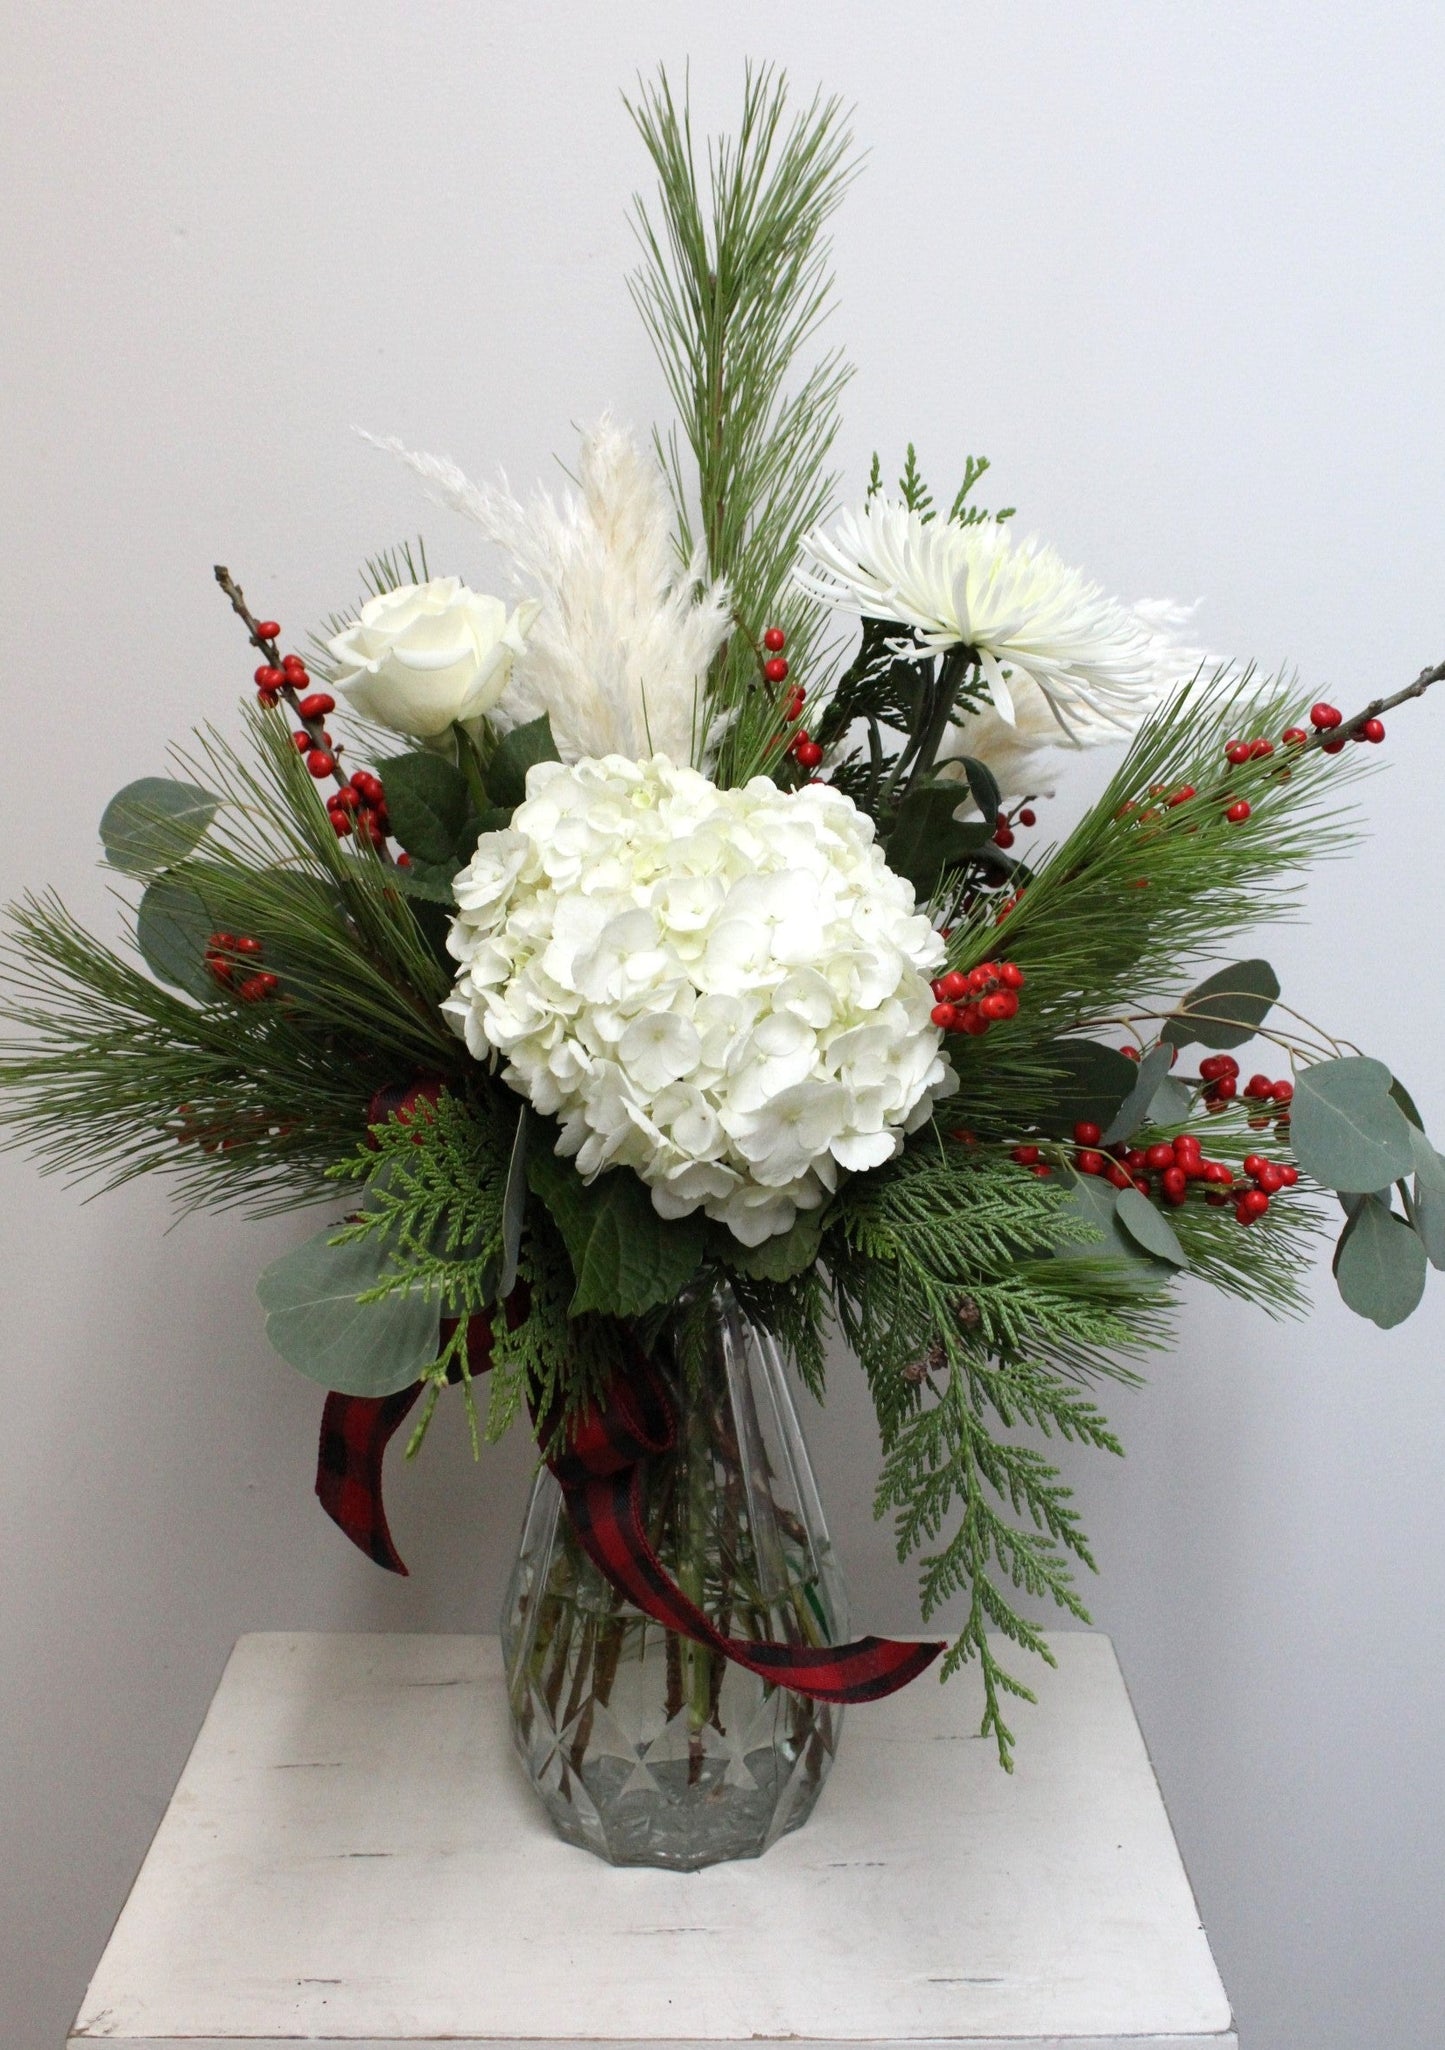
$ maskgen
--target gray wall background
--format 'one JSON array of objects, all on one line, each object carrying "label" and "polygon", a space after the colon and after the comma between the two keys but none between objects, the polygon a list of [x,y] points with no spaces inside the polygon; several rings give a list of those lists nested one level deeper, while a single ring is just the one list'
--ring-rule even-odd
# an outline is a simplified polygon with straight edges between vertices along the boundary
[{"label": "gray wall background", "polygon": [[[690,60],[697,105],[713,125],[732,116],[744,54],[772,55],[853,100],[871,161],[837,230],[842,332],[858,365],[842,456],[852,486],[911,436],[939,480],[981,448],[1026,521],[1124,595],[1204,596],[1200,627],[1213,649],[1284,660],[1350,704],[1445,655],[1440,101],[1445,24],[1434,6],[1053,4],[663,5],[114,4],[9,9],[4,204],[3,887],[54,883],[83,917],[115,929],[93,829],[106,798],[198,720],[228,721],[249,665],[209,576],[220,559],[295,633],[353,592],[360,557],[424,524],[437,563],[484,577],[471,537],[349,433],[357,421],[527,482],[606,404],[646,425],[662,392],[625,294],[627,194],[647,173],[617,96],[637,68]],[[411,1581],[390,1582],[343,1545],[311,1502],[317,1392],[268,1354],[251,1290],[258,1267],[304,1227],[191,1218],[171,1231],[162,1190],[139,1186],[90,1207],[12,1158],[3,1173],[5,1450],[0,1481],[0,2041],[21,2050],[59,2042],[167,1799],[234,1636],[252,1628],[489,1629],[527,1484],[520,1438],[473,1470],[455,1417],[391,1491]],[[1319,1311],[1300,1328],[1200,1297],[1146,1393],[1113,1398],[1128,1463],[1079,1462],[1076,1480],[1103,1565],[1094,1613],[1114,1634],[1249,2050],[1426,2049],[1445,2035],[1441,1660],[1445,1292],[1390,1337],[1347,1317],[1321,1275]],[[1304,920],[1266,939],[1296,1005],[1393,1062],[1441,1130],[1442,702],[1395,718],[1365,846],[1312,881]],[[856,1379],[842,1361],[814,1442],[861,1615],[878,1628],[914,1626],[913,1583],[868,1515],[875,1437]]]}]

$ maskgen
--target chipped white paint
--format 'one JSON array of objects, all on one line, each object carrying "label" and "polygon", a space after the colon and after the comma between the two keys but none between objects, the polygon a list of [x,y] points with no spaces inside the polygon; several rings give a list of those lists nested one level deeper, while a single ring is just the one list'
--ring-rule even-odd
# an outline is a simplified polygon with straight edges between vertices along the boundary
[{"label": "chipped white paint", "polygon": [[498,1647],[490,1638],[310,1634],[249,1636],[238,1643],[194,1751],[74,2026],[72,2050],[104,2040],[138,2050],[279,2050],[296,2042],[368,2050],[551,2044],[627,2050],[764,2041],[941,2050],[1237,2050],[1228,2009],[1108,1639],[1080,1633],[1053,1637],[1061,1671],[1043,1675],[1039,1710],[1022,1709],[1019,1771],[1008,1779],[976,1736],[978,1700],[967,1679],[941,1688],[928,1677],[888,1702],[850,1713],[838,1764],[811,1822],[760,1860],[683,1876],[613,1869],[553,1839],[511,1755]]}]

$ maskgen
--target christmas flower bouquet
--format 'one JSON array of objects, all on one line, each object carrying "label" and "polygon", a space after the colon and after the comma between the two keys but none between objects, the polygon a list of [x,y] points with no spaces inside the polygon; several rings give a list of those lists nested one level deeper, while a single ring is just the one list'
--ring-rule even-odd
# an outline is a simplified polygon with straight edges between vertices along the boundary
[{"label": "christmas flower bouquet", "polygon": [[[985,1728],[1009,1763],[1007,1645],[1049,1656],[1016,1591],[1085,1616],[1071,1573],[1089,1546],[1042,1439],[1119,1449],[1095,1395],[1169,1340],[1175,1281],[1188,1273],[1279,1313],[1303,1308],[1310,1236],[1337,1225],[1336,1280],[1348,1304],[1384,1327],[1408,1315],[1445,1252],[1445,1166],[1390,1069],[1288,1011],[1271,968],[1238,942],[1314,858],[1348,843],[1341,783],[1385,736],[1380,714],[1445,675],[1445,664],[1347,717],[1285,678],[1215,664],[1180,643],[1185,618],[1168,605],[1118,602],[978,498],[988,464],[970,457],[948,506],[934,504],[910,447],[895,489],[876,461],[862,502],[839,515],[829,460],[847,368],[814,342],[830,298],[824,228],[852,173],[837,106],[790,113],[781,79],[750,77],[738,134],[696,165],[686,118],[661,80],[631,110],[660,178],[632,285],[678,414],[647,448],[606,419],[584,440],[575,491],[521,501],[434,458],[395,450],[507,560],[511,595],[482,595],[407,546],[372,561],[357,610],[327,621],[303,655],[216,570],[258,665],[239,745],[209,727],[174,753],[174,773],[123,789],[100,821],[106,861],[131,891],[130,947],[116,953],[45,895],[16,907],[5,959],[4,1113],[49,1166],[115,1181],[161,1168],[188,1204],[328,1208],[321,1228],[262,1275],[259,1294],[277,1351],[326,1390],[317,1489],[329,1514],[384,1567],[403,1572],[381,1505],[382,1454],[404,1421],[414,1453],[439,1401],[463,1404],[478,1448],[525,1420],[540,1456],[503,1634],[518,1746],[559,1830],[611,1858],[687,1866],[757,1851],[808,1815],[836,1745],[841,1708],[902,1686],[946,1647],[853,1637],[783,1365],[821,1395],[827,1330],[839,1331],[868,1380],[883,1437],[875,1504],[921,1561],[925,1612],[959,1596],[962,1622],[940,1668],[981,1667]],[[1112,742],[1123,755],[1102,799],[1049,834],[1044,799],[1069,752]]]}]

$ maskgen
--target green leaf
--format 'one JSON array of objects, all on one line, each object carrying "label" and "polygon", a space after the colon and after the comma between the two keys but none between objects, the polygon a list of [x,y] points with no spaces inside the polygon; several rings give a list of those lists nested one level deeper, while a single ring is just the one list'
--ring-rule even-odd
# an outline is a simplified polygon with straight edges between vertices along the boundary
[{"label": "green leaf", "polygon": [[957,781],[934,781],[921,784],[901,801],[884,847],[889,867],[913,882],[920,894],[927,892],[944,868],[957,865],[992,841],[993,826],[982,820],[956,821],[953,815],[966,800],[967,793]]},{"label": "green leaf", "polygon": [[1187,1256],[1172,1226],[1156,1206],[1136,1188],[1128,1188],[1117,1191],[1115,1210],[1120,1225],[1148,1253],[1175,1266],[1188,1266]]},{"label": "green leaf", "polygon": [[438,1356],[440,1305],[415,1291],[364,1304],[357,1299],[380,1282],[390,1263],[379,1234],[333,1246],[333,1224],[270,1264],[262,1273],[256,1291],[267,1314],[266,1331],[273,1348],[298,1370],[327,1388],[357,1396],[380,1397],[411,1385]]},{"label": "green leaf", "polygon": [[1169,1044],[1181,1047],[1196,1042],[1213,1049],[1227,1049],[1240,1045],[1256,1033],[1281,991],[1278,979],[1269,963],[1261,959],[1248,959],[1216,972],[1190,992],[1165,1024],[1160,1037]]},{"label": "green leaf", "polygon": [[1147,1122],[1154,1125],[1169,1126],[1183,1124],[1188,1120],[1194,1101],[1194,1094],[1187,1085],[1171,1076],[1166,1076],[1157,1089],[1148,1107]]},{"label": "green leaf", "polygon": [[527,1176],[532,1190],[546,1206],[567,1247],[577,1285],[567,1314],[575,1317],[589,1311],[630,1318],[679,1294],[700,1266],[706,1243],[705,1220],[699,1215],[668,1223],[657,1214],[646,1188],[629,1169],[613,1169],[588,1186],[572,1164],[541,1144],[532,1147]]},{"label": "green leaf", "polygon": [[1040,1049],[1040,1058],[1060,1075],[1054,1086],[1054,1100],[1040,1110],[1036,1123],[1048,1134],[1071,1139],[1074,1125],[1082,1120],[1107,1126],[1136,1084],[1139,1068],[1111,1046],[1085,1039],[1058,1039]]},{"label": "green leaf", "polygon": [[527,771],[537,763],[559,759],[548,716],[544,715],[537,720],[515,728],[502,739],[488,762],[485,775],[487,792],[495,805],[509,811],[525,800]]},{"label": "green leaf", "polygon": [[1397,1078],[1392,1078],[1389,1093],[1393,1100],[1397,1103],[1413,1126],[1423,1132],[1424,1128],[1424,1120],[1407,1089]]},{"label": "green leaf", "polygon": [[1129,1137],[1146,1118],[1161,1083],[1168,1076],[1172,1055],[1171,1047],[1162,1043],[1150,1049],[1136,1066],[1134,1085],[1103,1131],[1103,1143],[1109,1145]]},{"label": "green leaf", "polygon": [[817,1255],[821,1237],[821,1212],[800,1212],[790,1229],[751,1247],[745,1246],[723,1227],[719,1228],[718,1239],[725,1241],[720,1256],[739,1271],[754,1278],[779,1282],[791,1280],[811,1266]]},{"label": "green leaf", "polygon": [[440,865],[424,864],[414,860],[409,867],[397,869],[388,875],[388,882],[406,896],[427,902],[455,906],[456,900],[454,882],[461,865],[453,861]]},{"label": "green leaf", "polygon": [[1419,1127],[1412,1124],[1410,1133],[1415,1167],[1415,1224],[1430,1263],[1438,1269],[1445,1269],[1445,1162]]},{"label": "green leaf", "polygon": [[1101,1177],[1076,1175],[1060,1207],[1080,1218],[1102,1234],[1102,1243],[1057,1242],[1053,1251],[1058,1258],[1099,1257],[1122,1258],[1139,1263],[1143,1257],[1139,1244],[1121,1229],[1115,1207],[1113,1187]]},{"label": "green leaf", "polygon": [[1001,792],[995,776],[986,763],[971,757],[962,757],[960,764],[965,773],[969,789],[990,834],[995,829],[1001,798]]},{"label": "green leaf", "polygon": [[1377,1195],[1368,1195],[1344,1227],[1335,1262],[1335,1273],[1341,1295],[1348,1307],[1385,1330],[1405,1320],[1420,1302],[1426,1279],[1426,1251],[1415,1231]]},{"label": "green leaf", "polygon": [[136,943],[147,965],[159,979],[203,1001],[216,999],[217,987],[205,966],[204,954],[215,923],[197,890],[169,874],[150,881],[142,896],[136,913]]},{"label": "green leaf", "polygon": [[519,1113],[514,1141],[510,1155],[502,1208],[502,1268],[497,1293],[505,1301],[516,1285],[519,1255],[528,1189],[527,1168],[531,1112],[524,1102]]},{"label": "green leaf", "polygon": [[143,778],[124,787],[107,805],[99,828],[107,860],[127,874],[148,875],[183,860],[201,840],[217,810],[220,800],[195,786],[166,778]]},{"label": "green leaf", "polygon": [[395,838],[416,860],[442,865],[471,853],[467,828],[471,807],[467,782],[460,768],[440,754],[415,749],[383,761],[376,765],[386,792],[386,802]]},{"label": "green leaf", "polygon": [[1290,1118],[1290,1141],[1300,1168],[1324,1185],[1340,1191],[1365,1193],[1381,1190],[1410,1172],[1414,1161],[1409,1121],[1390,1094],[1391,1074],[1381,1063],[1364,1057],[1349,1056],[1308,1066],[1297,1076]]}]

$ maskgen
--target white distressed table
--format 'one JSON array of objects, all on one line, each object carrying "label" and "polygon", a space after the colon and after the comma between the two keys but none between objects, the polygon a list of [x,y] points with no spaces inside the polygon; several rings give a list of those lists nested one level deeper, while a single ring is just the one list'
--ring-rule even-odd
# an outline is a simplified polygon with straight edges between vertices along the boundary
[{"label": "white distressed table", "polygon": [[970,2050],[1238,2050],[1227,2004],[1108,1639],[1081,1633],[1053,1637],[1061,1671],[1041,1675],[1039,1710],[1020,1707],[1019,1770],[1009,1779],[977,1736],[978,1698],[965,1678],[941,1688],[928,1676],[888,1702],[850,1712],[838,1762],[812,1820],[761,1859],[686,1875],[612,1869],[553,1837],[511,1754],[498,1646],[491,1638],[386,1635],[256,1635],[241,1640],[69,2038],[73,2050],[102,2041],[136,2050],[294,2050],[295,2043],[375,2050],[607,2046],[611,2050],[767,2042]]}]

